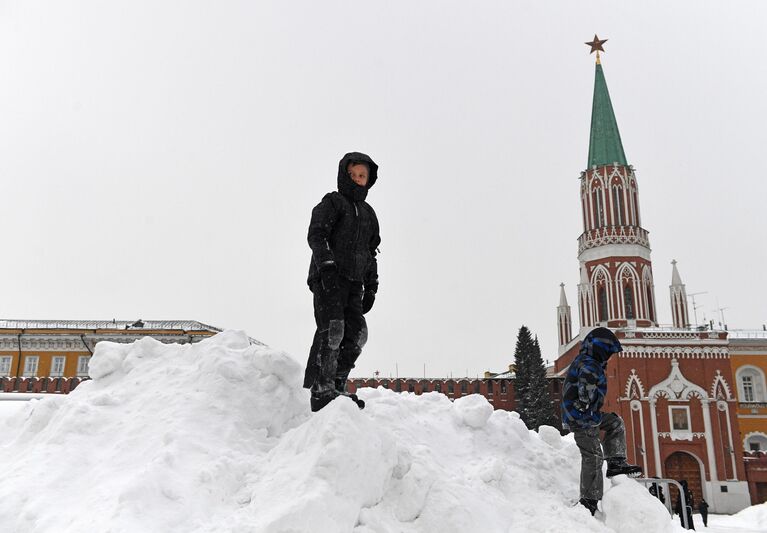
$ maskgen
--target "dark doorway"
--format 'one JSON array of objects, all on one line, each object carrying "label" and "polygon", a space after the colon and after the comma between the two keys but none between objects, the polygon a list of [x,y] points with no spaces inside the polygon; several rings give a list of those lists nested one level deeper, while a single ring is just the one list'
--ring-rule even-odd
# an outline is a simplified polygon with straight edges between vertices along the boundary
[{"label": "dark doorway", "polygon": [[[703,496],[701,474],[700,466],[697,460],[689,454],[684,452],[675,452],[668,457],[665,462],[665,477],[679,481],[683,480],[687,480],[688,486],[693,495],[695,510]],[[670,488],[672,498],[670,503],[675,504],[678,496],[678,490],[672,485]]]}]

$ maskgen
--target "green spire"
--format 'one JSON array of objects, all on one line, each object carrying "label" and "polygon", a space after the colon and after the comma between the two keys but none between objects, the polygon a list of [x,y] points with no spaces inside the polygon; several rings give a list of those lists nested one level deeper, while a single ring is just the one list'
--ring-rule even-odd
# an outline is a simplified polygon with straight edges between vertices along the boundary
[{"label": "green spire", "polygon": [[587,168],[594,166],[610,165],[616,162],[622,165],[627,165],[626,159],[603,71],[598,55],[597,57],[592,113],[588,164]]}]

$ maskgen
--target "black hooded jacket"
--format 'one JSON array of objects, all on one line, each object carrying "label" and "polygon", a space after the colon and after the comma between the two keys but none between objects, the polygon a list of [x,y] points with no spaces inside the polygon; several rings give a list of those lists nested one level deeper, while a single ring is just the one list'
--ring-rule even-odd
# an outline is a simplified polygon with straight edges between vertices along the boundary
[{"label": "black hooded jacket", "polygon": [[[335,268],[340,276],[350,280],[363,282],[366,291],[377,292],[378,280],[376,255],[380,240],[378,220],[372,207],[365,201],[368,191],[376,183],[378,166],[370,157],[363,153],[353,152],[345,155],[339,163],[338,178],[338,191],[326,194],[318,205],[313,209],[308,233],[308,242],[313,254],[309,268],[308,282],[310,286],[320,279],[319,270],[327,268]],[[369,169],[368,182],[365,187],[358,186],[348,174],[347,166],[352,163],[366,163]]]}]

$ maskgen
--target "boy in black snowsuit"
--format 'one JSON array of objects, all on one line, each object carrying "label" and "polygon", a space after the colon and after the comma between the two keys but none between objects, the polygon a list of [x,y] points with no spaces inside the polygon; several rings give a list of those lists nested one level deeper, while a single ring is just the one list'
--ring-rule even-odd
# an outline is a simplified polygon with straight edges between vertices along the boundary
[{"label": "boy in black snowsuit", "polygon": [[[607,388],[605,369],[611,355],[622,351],[621,345],[614,333],[606,328],[600,327],[591,331],[582,342],[580,351],[571,364],[564,383],[562,399],[562,412],[563,428],[572,430],[581,454],[580,503],[589,509],[592,515],[597,511],[597,503],[603,496],[602,463],[605,456],[608,462],[607,477],[623,474],[635,477],[641,474],[641,467],[626,463],[626,447],[624,422],[616,413],[601,413]],[[600,443],[600,431],[605,433]]]},{"label": "boy in black snowsuit", "polygon": [[[372,207],[365,201],[368,191],[377,180],[378,165],[366,154],[354,152],[344,155],[339,164],[338,175],[338,191],[327,194],[313,210],[308,233],[308,242],[312,252],[307,283],[314,295],[314,314],[317,328],[310,351],[303,386],[311,390],[311,410],[318,411],[339,395],[347,395],[346,384],[349,375],[367,340],[368,332],[364,316],[373,306],[378,285],[376,253],[380,241],[378,220]],[[353,395],[349,395],[363,408],[364,404]]]}]

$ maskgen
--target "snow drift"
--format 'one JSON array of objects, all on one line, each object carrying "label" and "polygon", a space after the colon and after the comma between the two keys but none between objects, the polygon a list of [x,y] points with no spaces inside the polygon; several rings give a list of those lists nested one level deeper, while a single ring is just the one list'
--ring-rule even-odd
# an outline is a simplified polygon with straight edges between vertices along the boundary
[{"label": "snow drift", "polygon": [[0,522],[4,531],[33,532],[327,532],[578,531],[659,532],[676,530],[663,506],[640,485],[622,476],[605,484],[604,521],[599,521],[577,504],[580,456],[571,439],[561,438],[555,429],[543,427],[539,433],[528,430],[515,413],[497,411],[479,394],[452,401],[437,392],[418,396],[381,389],[360,391],[368,406],[362,412],[348,399],[338,399],[316,415],[309,412],[308,392],[301,388],[302,367],[286,354],[249,343],[244,333],[228,331],[194,345],[165,345],[148,337],[129,345],[100,342],[90,364],[92,378],[67,396],[32,401],[0,424],[0,453],[4,463],[0,488]]}]

